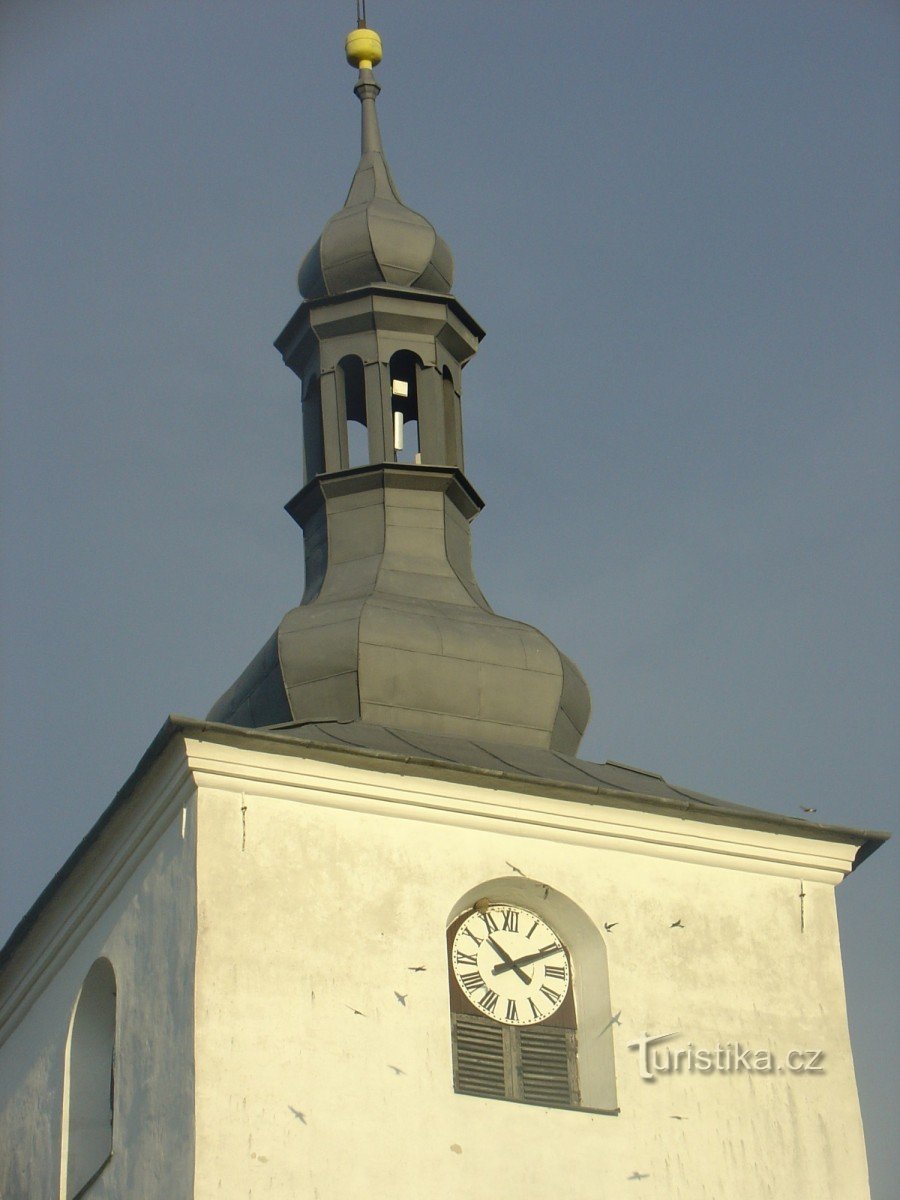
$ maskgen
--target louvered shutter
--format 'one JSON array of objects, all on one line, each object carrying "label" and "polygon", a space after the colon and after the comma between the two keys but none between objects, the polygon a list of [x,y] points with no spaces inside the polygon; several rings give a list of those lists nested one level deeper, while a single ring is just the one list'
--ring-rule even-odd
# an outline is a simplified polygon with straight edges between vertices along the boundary
[{"label": "louvered shutter", "polygon": [[454,1078],[456,1091],[503,1098],[507,1095],[506,1077],[507,1073],[503,1027],[495,1022],[477,1017],[453,1013]]},{"label": "louvered shutter", "polygon": [[453,1013],[453,1046],[454,1086],[458,1092],[560,1107],[577,1107],[579,1103],[576,1062],[576,1036],[574,1030],[556,1026],[509,1027],[484,1017]]},{"label": "louvered shutter", "polygon": [[518,1035],[518,1051],[522,1098],[529,1102],[560,1106],[576,1106],[579,1101],[575,1068],[575,1032],[561,1027],[536,1025],[515,1030]]}]

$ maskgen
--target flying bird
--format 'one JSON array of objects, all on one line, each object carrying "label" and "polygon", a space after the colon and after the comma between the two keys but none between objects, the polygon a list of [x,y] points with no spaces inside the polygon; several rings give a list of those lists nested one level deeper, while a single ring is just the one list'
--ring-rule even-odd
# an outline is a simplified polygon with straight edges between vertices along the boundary
[{"label": "flying bird", "polygon": [[680,918],[671,924],[670,928],[684,928],[683,924]]},{"label": "flying bird", "polygon": [[505,860],[506,864],[514,873],[524,877],[524,872],[519,868],[507,860]]},{"label": "flying bird", "polygon": [[642,1174],[638,1171],[634,1171],[628,1178],[628,1180],[641,1180],[645,1179],[649,1177],[649,1173]]},{"label": "flying bird", "polygon": [[387,1064],[392,1071],[398,1076],[407,1074],[406,1072],[400,1068],[391,1064]]},{"label": "flying bird", "polygon": [[678,1115],[674,1114],[670,1114],[670,1119],[674,1119],[680,1121],[686,1119],[685,1117]]},{"label": "flying bird", "polygon": [[801,811],[809,814],[817,812],[817,807],[810,807],[801,805]]},{"label": "flying bird", "polygon": [[416,966],[411,966],[407,968],[411,972],[417,973],[426,971],[427,967],[423,965]]},{"label": "flying bird", "polygon": [[290,1110],[296,1119],[300,1120],[302,1124],[307,1125],[305,1114],[299,1110],[288,1104],[289,1111]]},{"label": "flying bird", "polygon": [[620,1025],[621,1010],[613,1015],[606,1024],[600,1031],[598,1036],[602,1036],[612,1025]]},{"label": "flying bird", "polygon": [[344,1005],[355,1015],[366,1017],[366,1014],[355,1008],[352,1005],[346,1004]]},{"label": "flying bird", "polygon": [[619,922],[604,922],[604,929],[608,932],[612,930]]},{"label": "flying bird", "polygon": [[406,999],[408,994],[402,994],[394,990],[394,995],[401,1006],[406,1007]]}]

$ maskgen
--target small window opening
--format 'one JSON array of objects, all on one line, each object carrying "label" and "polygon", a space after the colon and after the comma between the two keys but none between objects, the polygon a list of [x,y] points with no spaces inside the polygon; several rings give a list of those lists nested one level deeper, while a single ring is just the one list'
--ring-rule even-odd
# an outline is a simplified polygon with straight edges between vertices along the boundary
[{"label": "small window opening", "polygon": [[401,351],[392,356],[390,364],[393,447],[396,462],[421,463],[418,419],[418,405],[416,379],[417,358],[409,351]]},{"label": "small window opening", "polygon": [[342,360],[340,366],[342,370],[347,431],[348,467],[355,467],[369,464],[369,450],[365,395],[365,381],[363,365],[359,358],[352,356]]}]

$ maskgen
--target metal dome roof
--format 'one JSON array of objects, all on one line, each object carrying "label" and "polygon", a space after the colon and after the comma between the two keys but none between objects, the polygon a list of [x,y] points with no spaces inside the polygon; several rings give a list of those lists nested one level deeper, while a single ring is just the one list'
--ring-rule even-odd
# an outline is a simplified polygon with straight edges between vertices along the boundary
[{"label": "metal dome roof", "polygon": [[448,246],[425,217],[406,206],[400,198],[383,152],[375,104],[380,89],[370,69],[361,68],[355,91],[362,105],[361,157],[343,208],[329,219],[321,235],[304,259],[298,274],[299,290],[305,299],[312,300],[343,293],[368,285],[385,283],[449,294],[453,277],[453,259]]}]

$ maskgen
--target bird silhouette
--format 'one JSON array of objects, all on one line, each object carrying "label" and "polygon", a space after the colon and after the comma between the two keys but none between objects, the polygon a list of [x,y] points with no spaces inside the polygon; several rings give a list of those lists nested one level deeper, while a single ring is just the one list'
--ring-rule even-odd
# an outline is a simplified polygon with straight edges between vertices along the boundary
[{"label": "bird silhouette", "polygon": [[296,1119],[300,1120],[302,1124],[307,1125],[305,1114],[299,1110],[288,1104],[289,1111],[290,1110]]},{"label": "bird silhouette", "polygon": [[524,872],[519,868],[507,860],[505,860],[506,864],[514,873],[524,877]]},{"label": "bird silhouette", "polygon": [[613,1015],[606,1024],[599,1032],[598,1036],[602,1036],[612,1025],[620,1025],[621,1010]]},{"label": "bird silhouette", "polygon": [[398,1076],[407,1074],[406,1072],[400,1068],[391,1064],[387,1064],[389,1068]]},{"label": "bird silhouette", "polygon": [[685,1119],[687,1119],[682,1116],[674,1114],[670,1114],[670,1119],[674,1119],[680,1121]]},{"label": "bird silhouette", "polygon": [[365,1013],[348,1004],[344,1005],[355,1015],[366,1017]]},{"label": "bird silhouette", "polygon": [[642,1174],[638,1171],[634,1171],[628,1178],[628,1180],[641,1180],[645,1179],[649,1177],[649,1173]]},{"label": "bird silhouette", "polygon": [[671,924],[670,928],[684,928],[683,924],[680,918]]},{"label": "bird silhouette", "polygon": [[817,807],[810,807],[801,805],[801,811],[808,813],[813,813],[817,812]]},{"label": "bird silhouette", "polygon": [[394,995],[401,1006],[406,1007],[406,999],[408,994],[402,994],[394,990]]},{"label": "bird silhouette", "polygon": [[417,966],[411,966],[407,968],[409,971],[415,973],[427,971],[427,967],[423,965],[419,965]]},{"label": "bird silhouette", "polygon": [[604,929],[608,932],[612,930],[619,922],[604,922]]}]

